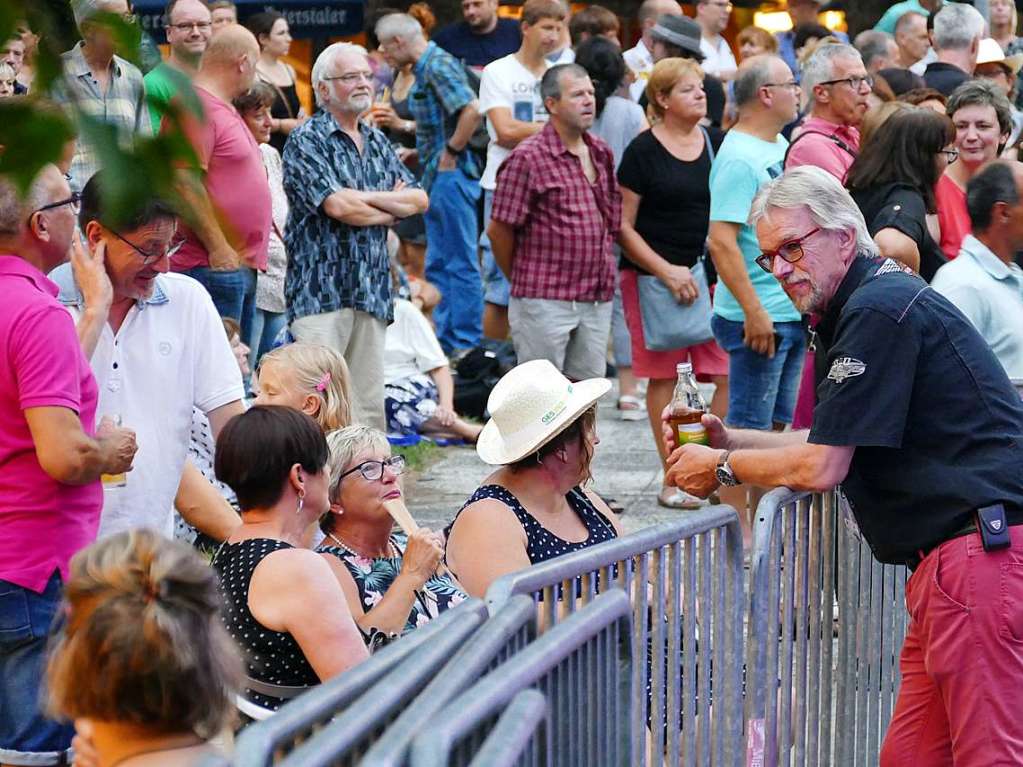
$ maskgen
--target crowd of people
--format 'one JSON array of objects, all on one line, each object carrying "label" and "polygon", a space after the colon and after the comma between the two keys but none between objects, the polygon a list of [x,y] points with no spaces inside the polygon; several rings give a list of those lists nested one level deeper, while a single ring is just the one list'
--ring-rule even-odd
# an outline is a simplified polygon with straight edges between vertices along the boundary
[{"label": "crowd of people", "polygon": [[[367,22],[366,46],[334,42],[317,55],[307,84],[289,60],[288,18],[270,10],[241,20],[230,0],[169,0],[164,13],[168,53],[144,73],[120,54],[110,14],[133,20],[128,0],[71,0],[81,41],[65,54],[50,100],[107,124],[122,141],[182,130],[198,162],[175,169],[175,198],[151,195],[114,214],[105,201],[116,180],[85,129],[21,196],[12,182],[0,179],[0,348],[10,363],[0,370],[0,626],[0,764],[62,764],[77,726],[76,750],[108,764],[183,764],[206,756],[224,729],[264,716],[511,572],[624,534],[614,503],[589,489],[598,403],[617,376],[617,416],[648,423],[665,474],[655,502],[694,510],[712,493],[738,510],[747,545],[759,493],[776,485],[822,490],[841,482],[879,559],[924,569],[931,551],[968,532],[963,510],[1002,502],[1010,527],[1023,522],[1023,412],[1009,379],[1023,380],[1023,184],[1020,76],[1023,50],[1010,0],[991,0],[989,20],[968,4],[909,1],[852,40],[819,24],[818,0],[790,0],[791,30],[774,35],[752,26],[726,41],[731,3],[697,0],[692,18],[673,0],[644,0],[636,13],[640,40],[625,49],[617,16],[595,4],[572,15],[562,0],[525,0],[518,21],[498,16],[496,0],[462,0],[464,20],[438,29],[428,4],[378,9]],[[392,507],[404,502],[402,440],[412,435],[469,443],[493,470],[443,530],[393,530]],[[712,446],[681,445],[663,424],[681,362],[714,389],[704,421]],[[900,702],[885,759],[905,765],[925,702],[950,690],[915,665],[902,673],[918,702]],[[516,360],[488,393],[485,426],[458,409],[463,362],[483,352]],[[0,51],[0,97],[33,98],[33,33],[24,26]],[[988,596],[1016,592],[1021,563],[990,560],[1012,572]],[[912,636],[918,666],[934,638],[925,620]],[[1014,732],[1007,708],[992,718]]]}]

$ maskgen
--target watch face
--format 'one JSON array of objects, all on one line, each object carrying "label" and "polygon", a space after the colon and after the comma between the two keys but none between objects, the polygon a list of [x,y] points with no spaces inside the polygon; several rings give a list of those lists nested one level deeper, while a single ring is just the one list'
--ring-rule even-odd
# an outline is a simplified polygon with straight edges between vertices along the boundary
[{"label": "watch face", "polygon": [[716,478],[719,483],[725,486],[735,486],[739,484],[734,476],[726,466],[719,466],[716,470]]}]

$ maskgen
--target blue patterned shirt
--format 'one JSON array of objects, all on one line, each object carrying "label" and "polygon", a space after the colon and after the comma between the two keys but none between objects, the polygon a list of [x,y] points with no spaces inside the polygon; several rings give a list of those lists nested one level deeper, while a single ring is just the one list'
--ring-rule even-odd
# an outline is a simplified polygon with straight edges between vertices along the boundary
[{"label": "blue patterned shirt", "polygon": [[[462,109],[477,98],[468,81],[462,64],[448,53],[431,41],[414,66],[415,83],[409,92],[408,105],[416,124],[416,140],[420,166],[423,170],[422,184],[426,190],[431,189],[440,153],[454,130]],[[458,166],[469,178],[479,178],[482,170],[479,162],[472,152],[464,150],[458,158]]]},{"label": "blue patterned shirt", "polygon": [[322,209],[323,202],[333,193],[342,189],[366,191],[391,191],[399,181],[418,188],[412,173],[402,164],[385,135],[375,128],[359,123],[364,145],[362,154],[329,112],[321,111],[290,134],[283,153],[283,185],[288,198],[289,212],[285,238],[289,261],[285,287],[289,321],[306,316],[351,308],[368,313],[387,322],[394,316],[385,226],[353,226],[329,217]]}]

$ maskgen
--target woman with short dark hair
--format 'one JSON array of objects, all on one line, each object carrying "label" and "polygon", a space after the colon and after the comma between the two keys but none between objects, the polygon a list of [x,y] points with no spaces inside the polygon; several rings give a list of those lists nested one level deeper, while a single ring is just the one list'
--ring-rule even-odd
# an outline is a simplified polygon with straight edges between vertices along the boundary
[{"label": "woman with short dark hair", "polygon": [[929,281],[946,260],[928,226],[927,216],[936,212],[935,185],[949,163],[955,161],[957,153],[951,146],[955,138],[955,128],[947,117],[926,108],[909,107],[897,111],[876,130],[849,169],[846,185],[863,214],[869,230],[883,255],[902,262]]},{"label": "woman with short dark hair", "polygon": [[279,406],[256,406],[230,420],[221,432],[217,445],[215,464],[217,478],[235,490],[243,523],[218,551],[212,563],[221,577],[221,591],[225,599],[224,624],[246,656],[246,698],[261,708],[274,710],[306,688],[338,675],[368,656],[339,584],[326,561],[316,553],[302,547],[304,534],[329,508],[328,450],[322,429],[311,417],[291,408]]}]

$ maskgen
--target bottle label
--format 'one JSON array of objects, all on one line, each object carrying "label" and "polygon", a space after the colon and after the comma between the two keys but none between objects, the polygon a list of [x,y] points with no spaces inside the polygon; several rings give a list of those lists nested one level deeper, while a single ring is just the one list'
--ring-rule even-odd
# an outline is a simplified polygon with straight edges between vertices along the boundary
[{"label": "bottle label", "polygon": [[704,445],[709,445],[708,437],[705,429],[701,423],[694,423],[692,424],[677,424],[676,430],[678,439],[679,446],[689,443]]}]

